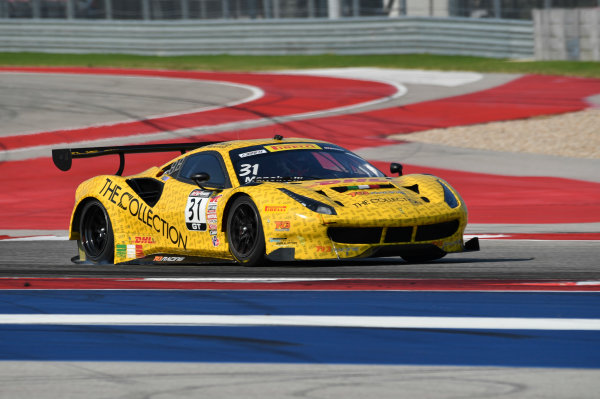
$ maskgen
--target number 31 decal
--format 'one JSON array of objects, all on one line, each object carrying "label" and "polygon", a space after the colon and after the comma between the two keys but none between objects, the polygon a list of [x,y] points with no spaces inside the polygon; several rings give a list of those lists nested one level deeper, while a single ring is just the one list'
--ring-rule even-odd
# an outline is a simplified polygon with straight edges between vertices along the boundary
[{"label": "number 31 decal", "polygon": [[[254,179],[258,173],[259,165],[260,164],[242,164],[241,166],[240,164],[239,176],[241,177],[245,177],[244,182],[247,183],[254,180]],[[248,175],[252,175],[253,176],[248,176]]]},{"label": "number 31 decal", "polygon": [[189,195],[185,209],[185,217],[186,225],[189,230],[202,231],[207,230],[206,209],[211,191],[194,190]]}]

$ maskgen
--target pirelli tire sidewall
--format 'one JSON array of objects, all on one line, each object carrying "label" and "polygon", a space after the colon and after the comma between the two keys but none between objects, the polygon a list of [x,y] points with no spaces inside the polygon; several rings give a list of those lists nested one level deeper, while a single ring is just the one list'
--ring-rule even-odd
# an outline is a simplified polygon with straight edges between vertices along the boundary
[{"label": "pirelli tire sidewall", "polygon": [[[261,216],[253,200],[248,195],[242,195],[233,199],[232,203],[227,216],[227,236],[230,252],[234,259],[241,264],[245,266],[255,266],[264,261],[266,248]],[[252,220],[247,219],[248,225],[252,224],[255,228],[252,240],[252,245],[249,246],[239,242],[245,239],[240,231],[240,219],[239,221],[240,212],[242,217],[251,216]]]},{"label": "pirelli tire sidewall", "polygon": [[110,217],[104,205],[98,199],[90,199],[83,205],[79,220],[79,237],[78,244],[85,252],[86,260],[98,264],[112,264],[114,261],[114,233]]}]

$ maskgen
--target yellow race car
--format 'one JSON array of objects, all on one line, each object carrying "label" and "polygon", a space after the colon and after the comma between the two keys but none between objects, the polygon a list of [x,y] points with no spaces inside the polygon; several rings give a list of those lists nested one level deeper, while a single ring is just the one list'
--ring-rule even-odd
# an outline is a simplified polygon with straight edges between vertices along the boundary
[{"label": "yellow race car", "polygon": [[[69,238],[78,242],[79,255],[73,258],[73,262],[110,263],[191,263],[221,260],[235,261],[248,266],[260,265],[265,259],[280,261],[337,259],[390,256],[399,256],[409,262],[424,262],[442,258],[446,253],[479,250],[477,238],[464,243],[463,233],[467,223],[467,209],[459,194],[445,181],[435,176],[420,174],[402,175],[402,165],[393,162],[389,170],[398,177],[388,177],[357,155],[337,145],[322,141],[276,136],[272,139],[238,141],[106,147],[52,150],[54,163],[62,170],[70,170],[72,159],[119,154],[120,164],[117,175],[101,175],[85,181],[78,187],[70,225]],[[182,154],[165,165],[151,168],[137,175],[122,177],[126,153],[178,151]]]}]

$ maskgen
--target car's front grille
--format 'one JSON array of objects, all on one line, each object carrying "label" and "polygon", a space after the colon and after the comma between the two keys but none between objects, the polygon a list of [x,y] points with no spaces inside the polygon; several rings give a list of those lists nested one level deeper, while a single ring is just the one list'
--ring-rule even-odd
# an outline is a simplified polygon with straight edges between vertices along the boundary
[{"label": "car's front grille", "polygon": [[412,237],[413,228],[411,225],[406,227],[389,227],[386,232],[384,242],[387,243],[395,243],[410,242]]},{"label": "car's front grille", "polygon": [[456,233],[458,229],[459,225],[459,221],[457,219],[452,221],[427,225],[417,226],[417,230],[415,240],[416,242],[425,241],[429,241],[449,237]]},{"label": "car's front grille", "polygon": [[[396,227],[388,227],[385,232],[383,243],[387,244],[398,243],[405,243],[429,241],[450,237],[458,231],[459,223],[458,219],[446,222],[427,225]],[[332,241],[339,243],[352,244],[379,244],[384,229],[380,227],[328,227],[328,235]],[[412,241],[413,231],[416,227],[416,236]]]},{"label": "car's front grille", "polygon": [[355,228],[357,227],[330,227],[328,230],[328,234],[332,241],[340,243],[357,244],[376,244],[380,242],[383,228],[377,227]]}]

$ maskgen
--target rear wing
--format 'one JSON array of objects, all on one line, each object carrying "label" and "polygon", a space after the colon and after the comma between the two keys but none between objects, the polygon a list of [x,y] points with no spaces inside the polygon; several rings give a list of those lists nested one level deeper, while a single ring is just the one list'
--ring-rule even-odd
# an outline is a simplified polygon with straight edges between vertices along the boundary
[{"label": "rear wing", "polygon": [[124,170],[125,158],[125,154],[136,153],[169,152],[179,151],[182,154],[190,150],[213,144],[220,143],[219,140],[214,142],[203,142],[185,143],[163,144],[135,145],[120,146],[100,147],[52,149],[52,155],[53,161],[57,168],[63,171],[68,171],[72,165],[72,159],[77,158],[86,158],[118,154],[120,161],[119,168],[116,174],[120,176]]}]

